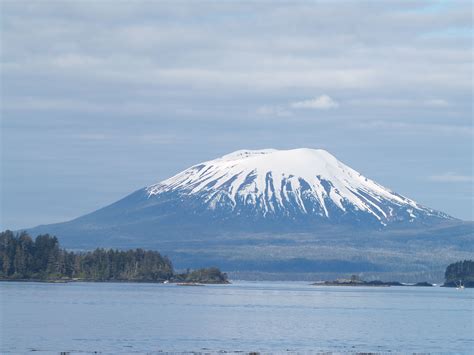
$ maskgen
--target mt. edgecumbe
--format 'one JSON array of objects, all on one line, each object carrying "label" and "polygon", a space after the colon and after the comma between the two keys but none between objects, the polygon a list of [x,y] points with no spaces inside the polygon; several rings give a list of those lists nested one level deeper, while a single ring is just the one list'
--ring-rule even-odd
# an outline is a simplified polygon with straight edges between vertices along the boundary
[{"label": "mt. edgecumbe", "polygon": [[[68,222],[36,227],[29,231],[36,233],[45,232],[57,235],[65,246],[77,248],[104,247],[148,247],[157,248],[174,256],[182,266],[191,266],[205,255],[208,262],[223,261],[232,269],[239,270],[288,271],[280,264],[283,259],[291,267],[301,268],[299,260],[312,271],[325,271],[325,261],[340,263],[354,263],[378,271],[378,265],[366,259],[367,253],[360,255],[358,263],[353,260],[356,249],[367,245],[383,247],[382,240],[389,238],[389,249],[399,249],[402,234],[406,242],[422,235],[432,236],[426,243],[440,246],[453,240],[452,236],[439,240],[438,234],[453,230],[462,235],[457,241],[472,237],[471,225],[457,220],[444,213],[425,207],[376,183],[339,161],[327,151],[310,149],[266,150],[240,150],[216,159],[197,164],[164,181],[141,189],[106,207]],[[319,252],[309,255],[310,248],[327,247],[328,242],[332,247],[322,259]],[[341,250],[348,247],[348,240],[352,247],[351,255]],[[274,257],[268,259],[270,250]]]}]

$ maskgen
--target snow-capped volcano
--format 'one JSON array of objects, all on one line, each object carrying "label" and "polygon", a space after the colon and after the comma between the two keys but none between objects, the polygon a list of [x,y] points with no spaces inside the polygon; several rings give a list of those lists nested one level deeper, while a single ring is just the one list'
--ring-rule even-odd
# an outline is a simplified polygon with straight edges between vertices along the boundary
[{"label": "snow-capped volcano", "polygon": [[[56,235],[66,247],[84,249],[99,247],[138,248],[156,249],[172,258],[179,268],[197,267],[217,265],[228,271],[297,272],[333,271],[342,272],[400,271],[404,274],[411,270],[431,270],[434,260],[425,255],[436,255],[442,272],[450,261],[472,257],[473,223],[459,221],[443,213],[422,206],[410,199],[395,193],[355,171],[324,150],[303,149],[285,150],[243,150],[195,165],[168,179],[140,189],[101,209],[67,222],[40,226],[30,229],[32,235],[48,233]],[[439,259],[442,254],[448,259]],[[446,254],[439,250],[450,250]]]},{"label": "snow-capped volcano", "polygon": [[197,164],[170,178],[146,188],[147,198],[151,200],[159,199],[163,196],[175,195],[181,201],[183,208],[191,207],[199,214],[213,213],[227,219],[238,216],[252,219],[323,220],[331,222],[367,223],[385,225],[392,222],[413,221],[431,219],[451,219],[448,215],[422,206],[410,199],[397,194],[364,176],[341,162],[325,150],[317,149],[301,149],[285,150],[266,149],[262,150],[240,150],[217,159]]}]

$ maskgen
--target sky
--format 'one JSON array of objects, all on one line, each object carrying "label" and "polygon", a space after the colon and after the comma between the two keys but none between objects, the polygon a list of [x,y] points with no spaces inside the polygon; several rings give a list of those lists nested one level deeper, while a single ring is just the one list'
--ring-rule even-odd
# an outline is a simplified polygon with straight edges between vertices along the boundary
[{"label": "sky", "polygon": [[142,187],[155,183],[199,162],[212,159],[236,150],[268,148],[286,149],[302,147],[326,149],[344,163],[381,184],[424,205],[466,220],[473,220],[473,6],[471,1],[174,1],[0,1],[1,36],[1,204],[0,229],[18,229],[68,220],[103,207]]}]

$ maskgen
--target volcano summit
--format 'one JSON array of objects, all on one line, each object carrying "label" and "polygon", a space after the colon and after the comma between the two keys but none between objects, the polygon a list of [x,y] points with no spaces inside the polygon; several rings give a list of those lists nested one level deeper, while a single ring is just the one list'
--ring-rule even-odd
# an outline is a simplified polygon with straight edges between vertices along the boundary
[{"label": "volcano summit", "polygon": [[159,201],[164,196],[176,195],[176,199],[184,202],[183,207],[192,206],[197,214],[214,214],[226,219],[243,218],[254,221],[269,219],[281,222],[298,221],[302,223],[306,221],[337,223],[342,222],[361,225],[385,225],[393,223],[446,219],[451,219],[448,215],[424,207],[409,199],[397,194],[369,179],[339,161],[327,151],[310,149],[279,150],[268,149],[264,150],[242,150],[194,166],[164,181],[145,189],[148,200]]}]

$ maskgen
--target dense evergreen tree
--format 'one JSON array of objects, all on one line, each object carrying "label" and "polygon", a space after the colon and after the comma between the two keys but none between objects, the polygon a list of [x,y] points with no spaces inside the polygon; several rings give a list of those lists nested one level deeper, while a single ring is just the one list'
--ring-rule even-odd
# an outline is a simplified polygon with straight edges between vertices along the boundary
[{"label": "dense evergreen tree", "polygon": [[171,261],[156,251],[147,251],[140,249],[126,251],[98,249],[92,252],[77,253],[69,252],[60,248],[57,238],[49,235],[39,235],[34,241],[25,233],[15,234],[10,231],[0,232],[0,278],[7,279],[46,279],[75,278],[99,281],[113,280],[120,281],[159,281],[171,279],[174,275]]},{"label": "dense evergreen tree", "polygon": [[457,286],[461,283],[466,287],[474,287],[474,260],[464,260],[449,265],[445,272],[445,286]]}]

